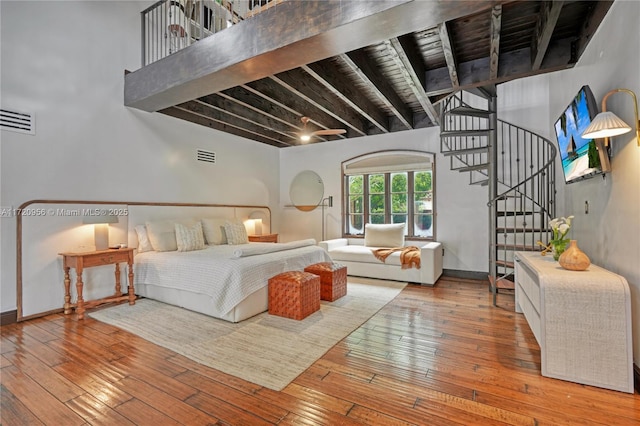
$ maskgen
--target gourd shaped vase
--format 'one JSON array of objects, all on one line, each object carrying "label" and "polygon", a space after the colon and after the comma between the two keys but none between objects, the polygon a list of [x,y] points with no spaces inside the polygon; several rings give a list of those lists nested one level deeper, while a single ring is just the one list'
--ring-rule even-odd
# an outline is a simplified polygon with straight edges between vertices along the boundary
[{"label": "gourd shaped vase", "polygon": [[558,260],[559,263],[564,269],[576,271],[582,271],[587,269],[590,265],[590,260],[584,252],[578,248],[576,240],[570,240],[570,244],[566,249],[561,255]]}]

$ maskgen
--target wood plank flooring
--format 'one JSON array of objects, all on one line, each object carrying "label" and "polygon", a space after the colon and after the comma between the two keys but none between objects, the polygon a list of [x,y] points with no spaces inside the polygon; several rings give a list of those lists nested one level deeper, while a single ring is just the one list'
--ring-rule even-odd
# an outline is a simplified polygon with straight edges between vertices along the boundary
[{"label": "wood plank flooring", "polygon": [[434,288],[409,285],[399,296],[322,357],[280,393],[216,371],[124,331],[89,318],[79,323],[74,316],[57,315],[1,327],[1,425],[276,425],[640,425],[640,394],[633,395],[542,377],[540,373],[540,350],[523,316],[513,312],[513,294],[498,294],[498,307],[493,307],[487,282],[441,278]]}]

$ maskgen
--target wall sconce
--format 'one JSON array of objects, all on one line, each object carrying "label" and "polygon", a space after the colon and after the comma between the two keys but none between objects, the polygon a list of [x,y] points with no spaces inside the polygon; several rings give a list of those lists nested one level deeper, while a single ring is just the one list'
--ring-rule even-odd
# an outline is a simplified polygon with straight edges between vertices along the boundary
[{"label": "wall sconce", "polygon": [[322,241],[326,240],[325,233],[325,215],[324,208],[327,207],[333,207],[333,196],[329,196],[321,200],[322,212]]},{"label": "wall sconce", "polygon": [[628,89],[620,88],[611,90],[603,97],[601,107],[602,112],[596,115],[592,122],[583,133],[582,136],[585,139],[593,139],[604,138],[605,147],[609,145],[609,137],[620,135],[631,131],[631,127],[613,113],[606,110],[606,101],[610,95],[620,92],[626,93],[632,96],[634,105],[637,146],[640,146],[640,122],[638,118],[638,110],[637,99],[635,93]]},{"label": "wall sconce", "polygon": [[118,217],[114,215],[95,215],[91,216],[85,216],[83,219],[83,224],[94,224],[94,237],[96,250],[106,250],[109,246],[109,233],[108,224],[113,223],[118,223]]}]

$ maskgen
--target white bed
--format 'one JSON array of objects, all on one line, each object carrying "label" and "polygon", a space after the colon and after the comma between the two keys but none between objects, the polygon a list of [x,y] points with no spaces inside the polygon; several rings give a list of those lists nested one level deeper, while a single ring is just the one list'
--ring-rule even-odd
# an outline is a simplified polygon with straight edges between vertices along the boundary
[{"label": "white bed", "polygon": [[[310,264],[332,260],[322,247],[304,242],[298,243],[253,243],[237,245],[220,245],[208,246],[203,250],[184,252],[144,252],[136,255],[134,266],[136,294],[181,307],[232,322],[238,322],[262,312],[268,310],[268,278],[282,272],[292,270],[301,270]],[[257,254],[263,251],[267,253]]]}]

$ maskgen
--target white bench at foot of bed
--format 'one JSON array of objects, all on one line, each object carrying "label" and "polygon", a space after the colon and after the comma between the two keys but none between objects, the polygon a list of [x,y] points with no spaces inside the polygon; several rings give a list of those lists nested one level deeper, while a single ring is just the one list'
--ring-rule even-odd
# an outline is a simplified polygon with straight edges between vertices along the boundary
[{"label": "white bench at foot of bed", "polygon": [[409,282],[433,286],[442,274],[443,256],[443,250],[441,242],[431,242],[427,243],[409,240],[405,241],[405,246],[416,246],[420,248],[421,265],[420,269],[413,268],[401,269],[400,252],[392,253],[384,263],[376,258],[372,250],[382,247],[370,247],[364,245],[364,239],[348,238],[340,238],[319,242],[320,246],[327,250],[332,260],[346,266],[349,275]]}]

